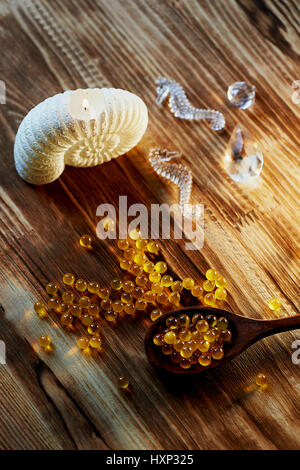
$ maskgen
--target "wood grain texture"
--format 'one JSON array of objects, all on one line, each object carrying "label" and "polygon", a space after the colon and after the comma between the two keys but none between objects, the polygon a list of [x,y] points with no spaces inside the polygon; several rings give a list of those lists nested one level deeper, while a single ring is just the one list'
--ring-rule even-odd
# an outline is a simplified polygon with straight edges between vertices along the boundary
[{"label": "wood grain texture", "polygon": [[[194,176],[193,201],[205,204],[205,246],[198,252],[185,251],[183,241],[165,241],[160,243],[162,254],[177,277],[190,275],[201,281],[208,266],[213,266],[228,278],[230,294],[227,307],[240,314],[255,318],[272,318],[265,304],[270,297],[280,297],[284,314],[298,313],[299,305],[299,126],[300,106],[292,101],[292,82],[300,78],[299,4],[297,0],[132,1],[47,0],[0,1],[1,77],[7,88],[6,105],[0,105],[1,207],[0,337],[7,344],[7,366],[0,366],[0,448],[7,449],[144,449],[294,449],[300,446],[299,417],[299,367],[291,362],[291,344],[297,333],[286,333],[263,340],[230,364],[187,382],[161,377],[147,362],[143,348],[147,320],[123,321],[115,328],[103,323],[104,353],[86,358],[74,348],[76,336],[54,327],[50,321],[38,321],[32,311],[33,300],[44,296],[44,284],[68,271],[105,283],[120,272],[115,241],[96,241],[93,253],[87,253],[77,247],[80,234],[96,231],[96,207],[104,201],[118,205],[118,195],[128,195],[128,203],[141,202],[147,204],[175,201],[176,191],[156,176],[147,162],[148,152],[152,146],[181,151]],[[31,108],[47,97],[63,90],[94,86],[110,86],[128,89],[142,97],[148,106],[150,123],[143,141],[127,155],[93,169],[67,168],[59,180],[45,187],[31,187],[19,179],[13,165],[13,142],[19,123]],[[261,143],[265,159],[262,175],[255,186],[236,185],[223,170],[222,157],[230,135],[237,122],[244,124]],[[183,122],[173,117],[166,106],[155,106],[155,79],[159,74],[180,81],[194,106],[217,109],[225,113],[227,125],[223,134],[214,134],[206,123]],[[228,85],[242,78],[257,86],[257,99],[253,109],[243,112],[230,106],[225,99]],[[56,347],[53,355],[46,355],[35,344],[42,331],[50,334]],[[262,370],[268,374],[269,388],[262,393],[252,387],[256,374]],[[131,379],[131,394],[122,394],[116,387],[116,378],[125,372]]]}]

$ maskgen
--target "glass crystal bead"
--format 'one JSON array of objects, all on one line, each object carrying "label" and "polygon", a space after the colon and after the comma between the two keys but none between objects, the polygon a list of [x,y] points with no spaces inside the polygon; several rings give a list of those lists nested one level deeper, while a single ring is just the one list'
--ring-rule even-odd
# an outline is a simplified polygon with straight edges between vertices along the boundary
[{"label": "glass crystal bead", "polygon": [[247,182],[259,176],[263,167],[263,156],[258,143],[249,132],[238,124],[234,129],[228,144],[225,155],[225,166],[226,170],[232,179],[237,182]]},{"label": "glass crystal bead", "polygon": [[232,105],[241,109],[246,109],[253,105],[255,98],[256,91],[254,85],[250,85],[243,81],[238,81],[229,86],[227,91],[227,95],[228,99]]}]

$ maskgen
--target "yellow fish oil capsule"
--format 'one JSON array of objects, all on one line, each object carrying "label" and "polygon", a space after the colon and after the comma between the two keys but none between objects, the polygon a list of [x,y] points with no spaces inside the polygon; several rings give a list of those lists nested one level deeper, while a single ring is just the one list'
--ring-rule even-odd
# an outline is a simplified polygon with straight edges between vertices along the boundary
[{"label": "yellow fish oil capsule", "polygon": [[94,281],[87,283],[87,288],[88,292],[93,293],[91,294],[96,294],[98,293],[100,288],[100,284],[98,282]]},{"label": "yellow fish oil capsule", "polygon": [[98,336],[92,336],[89,342],[89,346],[94,349],[101,349],[102,341],[100,337]]},{"label": "yellow fish oil capsule", "polygon": [[160,261],[156,263],[154,268],[156,272],[160,273],[161,274],[165,273],[167,270],[167,264],[165,262],[161,261]]},{"label": "yellow fish oil capsule", "polygon": [[92,249],[92,239],[90,235],[86,234],[85,234],[80,237],[80,245],[85,248],[88,249]]},{"label": "yellow fish oil capsule", "polygon": [[46,289],[47,293],[51,295],[56,295],[58,290],[58,284],[55,282],[51,282],[47,284]]},{"label": "yellow fish oil capsule", "polygon": [[86,337],[80,337],[77,342],[77,344],[79,348],[79,349],[84,350],[88,348],[89,344],[89,339]]},{"label": "yellow fish oil capsule", "polygon": [[70,291],[66,291],[62,293],[62,298],[63,302],[68,304],[72,304],[75,298],[74,293]]},{"label": "yellow fish oil capsule", "polygon": [[62,279],[64,284],[69,286],[73,286],[74,282],[75,282],[75,278],[74,274],[70,273],[66,273],[64,274]]},{"label": "yellow fish oil capsule", "polygon": [[266,385],[267,383],[267,378],[265,374],[261,373],[259,373],[258,375],[257,373],[256,380],[256,385],[260,387],[262,387]]},{"label": "yellow fish oil capsule", "polygon": [[44,303],[39,301],[36,301],[34,305],[34,310],[38,315],[41,319],[46,317],[47,315],[46,309]]},{"label": "yellow fish oil capsule", "polygon": [[268,305],[269,308],[274,311],[279,310],[281,306],[281,301],[277,298],[271,298],[273,299],[269,300]]},{"label": "yellow fish oil capsule", "polygon": [[124,251],[125,250],[129,248],[130,244],[129,240],[127,239],[119,239],[117,243],[118,248]]},{"label": "yellow fish oil capsule", "polygon": [[73,320],[73,316],[69,313],[68,312],[63,314],[62,313],[61,319],[61,323],[66,326],[70,326],[72,324]]},{"label": "yellow fish oil capsule", "polygon": [[116,278],[112,280],[110,284],[112,289],[115,290],[119,290],[123,287],[123,283],[121,279]]},{"label": "yellow fish oil capsule", "polygon": [[151,312],[150,317],[151,321],[155,321],[164,314],[162,312],[160,309],[155,309]]},{"label": "yellow fish oil capsule", "polygon": [[89,297],[87,296],[82,296],[81,298],[80,296],[78,303],[81,308],[89,308],[91,304],[91,301]]},{"label": "yellow fish oil capsule", "polygon": [[122,389],[127,389],[129,387],[130,383],[128,378],[124,376],[120,376],[118,379],[117,383],[119,388]]},{"label": "yellow fish oil capsule", "polygon": [[80,292],[84,292],[87,288],[87,282],[83,279],[78,279],[75,284],[75,288]]},{"label": "yellow fish oil capsule", "polygon": [[124,292],[128,293],[132,293],[134,289],[134,284],[133,282],[129,280],[125,280],[124,282],[123,280],[123,288]]},{"label": "yellow fish oil capsule", "polygon": [[39,345],[43,348],[46,348],[50,346],[52,342],[52,341],[49,335],[44,334],[40,336],[38,341]]},{"label": "yellow fish oil capsule", "polygon": [[161,279],[161,283],[163,287],[167,288],[172,286],[173,282],[173,277],[169,275],[164,275]]},{"label": "yellow fish oil capsule", "polygon": [[182,284],[184,288],[188,290],[192,290],[195,284],[194,280],[191,278],[185,278],[184,280],[183,278]]}]

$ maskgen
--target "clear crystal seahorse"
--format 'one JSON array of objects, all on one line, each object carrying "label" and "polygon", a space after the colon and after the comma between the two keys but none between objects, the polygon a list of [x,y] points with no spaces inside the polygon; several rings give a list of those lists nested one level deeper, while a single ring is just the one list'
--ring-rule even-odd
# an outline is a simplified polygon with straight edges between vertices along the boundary
[{"label": "clear crystal seahorse", "polygon": [[156,81],[157,88],[156,89],[157,93],[156,104],[160,105],[170,94],[169,102],[169,106],[172,113],[178,118],[190,120],[199,120],[206,119],[210,120],[211,129],[218,131],[222,130],[225,126],[225,120],[224,116],[221,112],[214,110],[208,110],[195,108],[190,103],[182,86],[176,82],[167,78],[159,77]]},{"label": "clear crystal seahorse", "polygon": [[193,206],[190,204],[190,200],[192,187],[192,174],[191,170],[182,164],[170,163],[168,162],[172,159],[181,157],[181,153],[177,152],[172,152],[165,149],[152,149],[149,154],[149,162],[157,174],[176,184],[179,189],[179,206],[182,213],[185,217],[192,218],[197,218],[200,214],[198,205]]}]

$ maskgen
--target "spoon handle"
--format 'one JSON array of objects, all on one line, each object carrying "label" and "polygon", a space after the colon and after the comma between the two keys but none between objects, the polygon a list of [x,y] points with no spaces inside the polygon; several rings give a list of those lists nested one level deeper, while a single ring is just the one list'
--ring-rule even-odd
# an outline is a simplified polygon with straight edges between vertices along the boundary
[{"label": "spoon handle", "polygon": [[270,320],[255,320],[256,326],[256,334],[257,340],[274,334],[292,330],[300,329],[300,315],[294,315],[278,319]]}]

